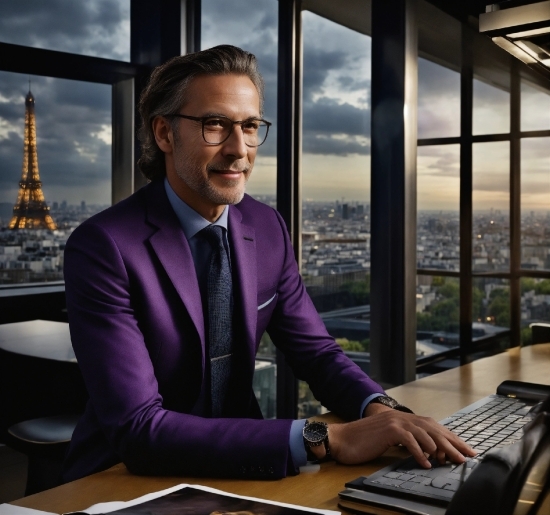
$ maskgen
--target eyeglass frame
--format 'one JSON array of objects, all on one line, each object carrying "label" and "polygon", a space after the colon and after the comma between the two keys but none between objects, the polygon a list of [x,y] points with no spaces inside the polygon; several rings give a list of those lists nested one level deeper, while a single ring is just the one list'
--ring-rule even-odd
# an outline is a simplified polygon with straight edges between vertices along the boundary
[{"label": "eyeglass frame", "polygon": [[[264,119],[255,117],[251,117],[244,120],[238,121],[231,120],[229,117],[222,115],[212,115],[201,117],[197,117],[180,114],[170,114],[165,117],[175,117],[192,120],[193,121],[201,122],[202,133],[203,139],[207,145],[215,146],[220,145],[227,141],[231,135],[236,124],[240,125],[242,131],[242,124],[253,120],[263,122],[266,126],[266,134],[263,141],[258,145],[250,145],[245,141],[246,146],[250,148],[257,148],[265,142],[269,133],[269,129],[273,123]],[[212,143],[207,141],[204,133],[205,121],[209,119],[215,119],[217,118],[222,118],[231,122],[231,127],[226,138],[217,143]]]}]

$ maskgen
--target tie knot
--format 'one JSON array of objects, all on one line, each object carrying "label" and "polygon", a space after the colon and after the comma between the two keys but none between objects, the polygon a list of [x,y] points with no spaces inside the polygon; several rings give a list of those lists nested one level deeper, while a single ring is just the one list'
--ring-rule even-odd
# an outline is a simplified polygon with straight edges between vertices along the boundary
[{"label": "tie knot", "polygon": [[209,225],[200,231],[203,236],[215,247],[222,245],[223,247],[223,229],[221,226],[213,225]]}]

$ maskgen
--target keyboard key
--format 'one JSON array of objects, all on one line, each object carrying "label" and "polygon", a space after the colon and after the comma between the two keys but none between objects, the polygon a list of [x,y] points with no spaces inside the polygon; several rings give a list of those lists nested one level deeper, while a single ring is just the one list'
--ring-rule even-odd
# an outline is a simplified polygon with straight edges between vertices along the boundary
[{"label": "keyboard key", "polygon": [[413,487],[417,485],[417,483],[413,482],[404,482],[398,487],[401,489],[411,490]]},{"label": "keyboard key", "polygon": [[453,491],[437,488],[428,485],[418,484],[409,490],[444,497],[451,499],[455,493]]},{"label": "keyboard key", "polygon": [[399,480],[384,477],[380,477],[376,479],[371,482],[375,483],[392,486],[398,486],[400,485],[404,482]]},{"label": "keyboard key", "polygon": [[[400,478],[400,477],[402,474],[398,472],[389,472],[385,474],[384,477],[392,479],[395,479]],[[408,479],[403,479],[404,481]]]},{"label": "keyboard key", "polygon": [[414,476],[408,480],[409,482],[418,483],[425,483],[427,480],[427,478],[422,476]]},{"label": "keyboard key", "polygon": [[[401,474],[399,478],[399,479],[404,481],[408,481],[416,476],[409,474]],[[422,477],[421,475],[420,477]]]},{"label": "keyboard key", "polygon": [[460,481],[455,479],[451,479],[446,476],[440,476],[433,479],[431,485],[436,488],[441,488],[454,491],[458,490],[460,485]]}]

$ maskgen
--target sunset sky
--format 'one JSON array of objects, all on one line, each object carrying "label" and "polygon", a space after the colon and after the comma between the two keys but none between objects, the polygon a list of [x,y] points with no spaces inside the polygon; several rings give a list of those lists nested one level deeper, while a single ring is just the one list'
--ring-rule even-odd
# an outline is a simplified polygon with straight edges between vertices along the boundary
[{"label": "sunset sky", "polygon": [[[303,196],[308,199],[369,202],[370,193],[370,38],[306,12],[303,16],[304,39],[303,158]],[[46,200],[79,204],[82,199],[90,204],[110,202],[111,91],[109,86],[40,77],[30,77],[36,104],[39,166]],[[0,37],[2,41],[129,61],[129,0],[89,0],[83,3],[64,0],[3,0],[0,4]],[[251,9],[249,0],[203,0],[203,48],[223,43],[235,44],[256,53],[266,82],[265,118],[276,123],[277,19],[278,2],[274,0],[255,0]],[[24,116],[24,98],[28,90],[28,76],[0,71],[0,202],[14,202],[21,172]],[[459,74],[421,58],[419,64],[419,137],[459,136]],[[419,148],[418,171],[418,209],[458,209],[458,145]],[[474,202],[482,209],[508,209],[508,143],[483,143],[474,147]],[[522,165],[526,172],[522,178],[524,209],[550,210],[550,141],[530,139],[522,143]],[[474,132],[479,135],[509,131],[509,93],[477,79],[474,85]],[[252,195],[275,194],[276,158],[276,124],[261,150],[248,189]],[[525,86],[523,90],[523,130],[550,129],[550,95]]]}]

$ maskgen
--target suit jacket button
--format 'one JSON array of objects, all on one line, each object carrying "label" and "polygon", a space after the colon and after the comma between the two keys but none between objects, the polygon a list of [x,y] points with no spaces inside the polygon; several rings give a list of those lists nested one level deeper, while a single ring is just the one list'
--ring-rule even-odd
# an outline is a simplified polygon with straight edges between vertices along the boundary
[{"label": "suit jacket button", "polygon": [[269,467],[268,471],[270,475],[273,475],[274,474],[274,470],[273,467]]},{"label": "suit jacket button", "polygon": [[242,465],[240,468],[240,470],[241,474],[246,475],[247,471],[247,470],[246,466]]}]

